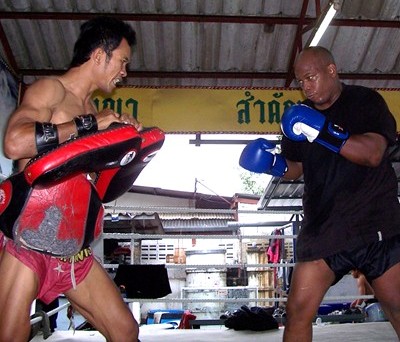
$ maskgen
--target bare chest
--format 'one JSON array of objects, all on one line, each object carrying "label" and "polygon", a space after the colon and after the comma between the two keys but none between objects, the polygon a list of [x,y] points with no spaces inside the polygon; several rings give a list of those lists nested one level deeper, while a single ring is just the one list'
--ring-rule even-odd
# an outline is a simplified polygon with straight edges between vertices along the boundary
[{"label": "bare chest", "polygon": [[97,110],[92,100],[90,99],[83,101],[72,94],[68,93],[64,98],[52,111],[52,118],[54,123],[60,123],[72,120],[72,119],[78,115],[87,114],[91,113],[92,114],[96,114]]}]

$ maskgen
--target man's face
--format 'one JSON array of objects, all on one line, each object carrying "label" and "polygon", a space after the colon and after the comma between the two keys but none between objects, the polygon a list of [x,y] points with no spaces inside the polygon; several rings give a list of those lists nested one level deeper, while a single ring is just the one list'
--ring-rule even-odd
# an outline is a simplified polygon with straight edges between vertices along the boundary
[{"label": "man's face", "polygon": [[104,76],[103,85],[102,90],[109,93],[116,87],[118,83],[122,82],[122,80],[127,74],[127,65],[130,61],[131,49],[129,45],[125,39],[123,39],[118,47],[114,50],[112,52],[111,58],[106,58],[104,63]]},{"label": "man's face", "polygon": [[328,108],[332,103],[332,93],[334,90],[335,82],[333,77],[334,73],[334,65],[332,64],[326,65],[316,58],[312,56],[304,56],[297,61],[295,68],[295,75],[298,83],[306,97],[314,103],[317,108],[322,109]]}]

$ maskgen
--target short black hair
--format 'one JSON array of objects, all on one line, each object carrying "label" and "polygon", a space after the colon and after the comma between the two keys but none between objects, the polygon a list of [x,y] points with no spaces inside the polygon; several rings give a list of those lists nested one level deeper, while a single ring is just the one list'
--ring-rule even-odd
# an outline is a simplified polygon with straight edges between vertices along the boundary
[{"label": "short black hair", "polygon": [[302,52],[311,52],[315,55],[320,57],[320,59],[324,61],[327,65],[330,64],[336,64],[332,53],[331,52],[331,51],[324,47],[320,46],[312,46],[310,47],[304,48]]},{"label": "short black hair", "polygon": [[88,61],[92,52],[97,48],[101,47],[110,59],[111,57],[112,51],[116,49],[120,44],[123,38],[125,38],[130,46],[134,46],[136,43],[136,36],[135,32],[129,24],[114,17],[102,16],[90,20],[82,24],[80,30],[80,34],[74,46],[73,56],[70,67],[76,67],[81,65]]}]

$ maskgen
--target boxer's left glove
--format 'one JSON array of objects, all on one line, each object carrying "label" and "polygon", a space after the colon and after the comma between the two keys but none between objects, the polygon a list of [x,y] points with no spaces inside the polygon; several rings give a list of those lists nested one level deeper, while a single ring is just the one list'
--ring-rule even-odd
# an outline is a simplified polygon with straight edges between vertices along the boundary
[{"label": "boxer's left glove", "polygon": [[97,172],[101,170],[113,168],[128,164],[132,161],[140,148],[141,138],[138,131],[131,125],[117,123],[113,123],[107,129],[99,131],[70,140],[66,141],[50,151],[42,153],[31,159],[23,171],[26,179],[29,185],[34,185],[40,183],[41,185],[53,183],[66,178],[82,173]]},{"label": "boxer's left glove", "polygon": [[285,111],[282,117],[281,124],[282,132],[290,139],[294,141],[303,141],[316,142],[338,154],[349,137],[349,133],[339,126],[331,122],[329,122],[323,114],[312,108],[303,104],[298,105],[293,105],[286,110]]},{"label": "boxer's left glove", "polygon": [[266,173],[274,176],[283,177],[287,170],[287,164],[285,158],[279,154],[275,154],[276,145],[263,138],[259,138],[251,142],[246,145],[241,154],[239,161],[239,165],[249,171],[257,173]]}]

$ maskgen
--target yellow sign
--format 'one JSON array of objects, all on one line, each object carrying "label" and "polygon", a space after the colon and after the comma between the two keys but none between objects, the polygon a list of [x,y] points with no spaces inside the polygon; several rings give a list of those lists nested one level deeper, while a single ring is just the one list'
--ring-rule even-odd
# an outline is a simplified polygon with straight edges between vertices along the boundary
[{"label": "yellow sign", "polygon": [[[227,133],[280,134],[280,120],[285,108],[304,99],[301,91],[296,89],[266,89],[256,88],[252,89],[228,88],[160,88],[122,87],[117,89],[110,95],[96,93],[94,99],[98,109],[110,108],[120,113],[124,112],[134,116],[146,127],[156,126],[162,129],[167,133]],[[387,102],[400,127],[400,94],[398,90],[378,90]]]}]

